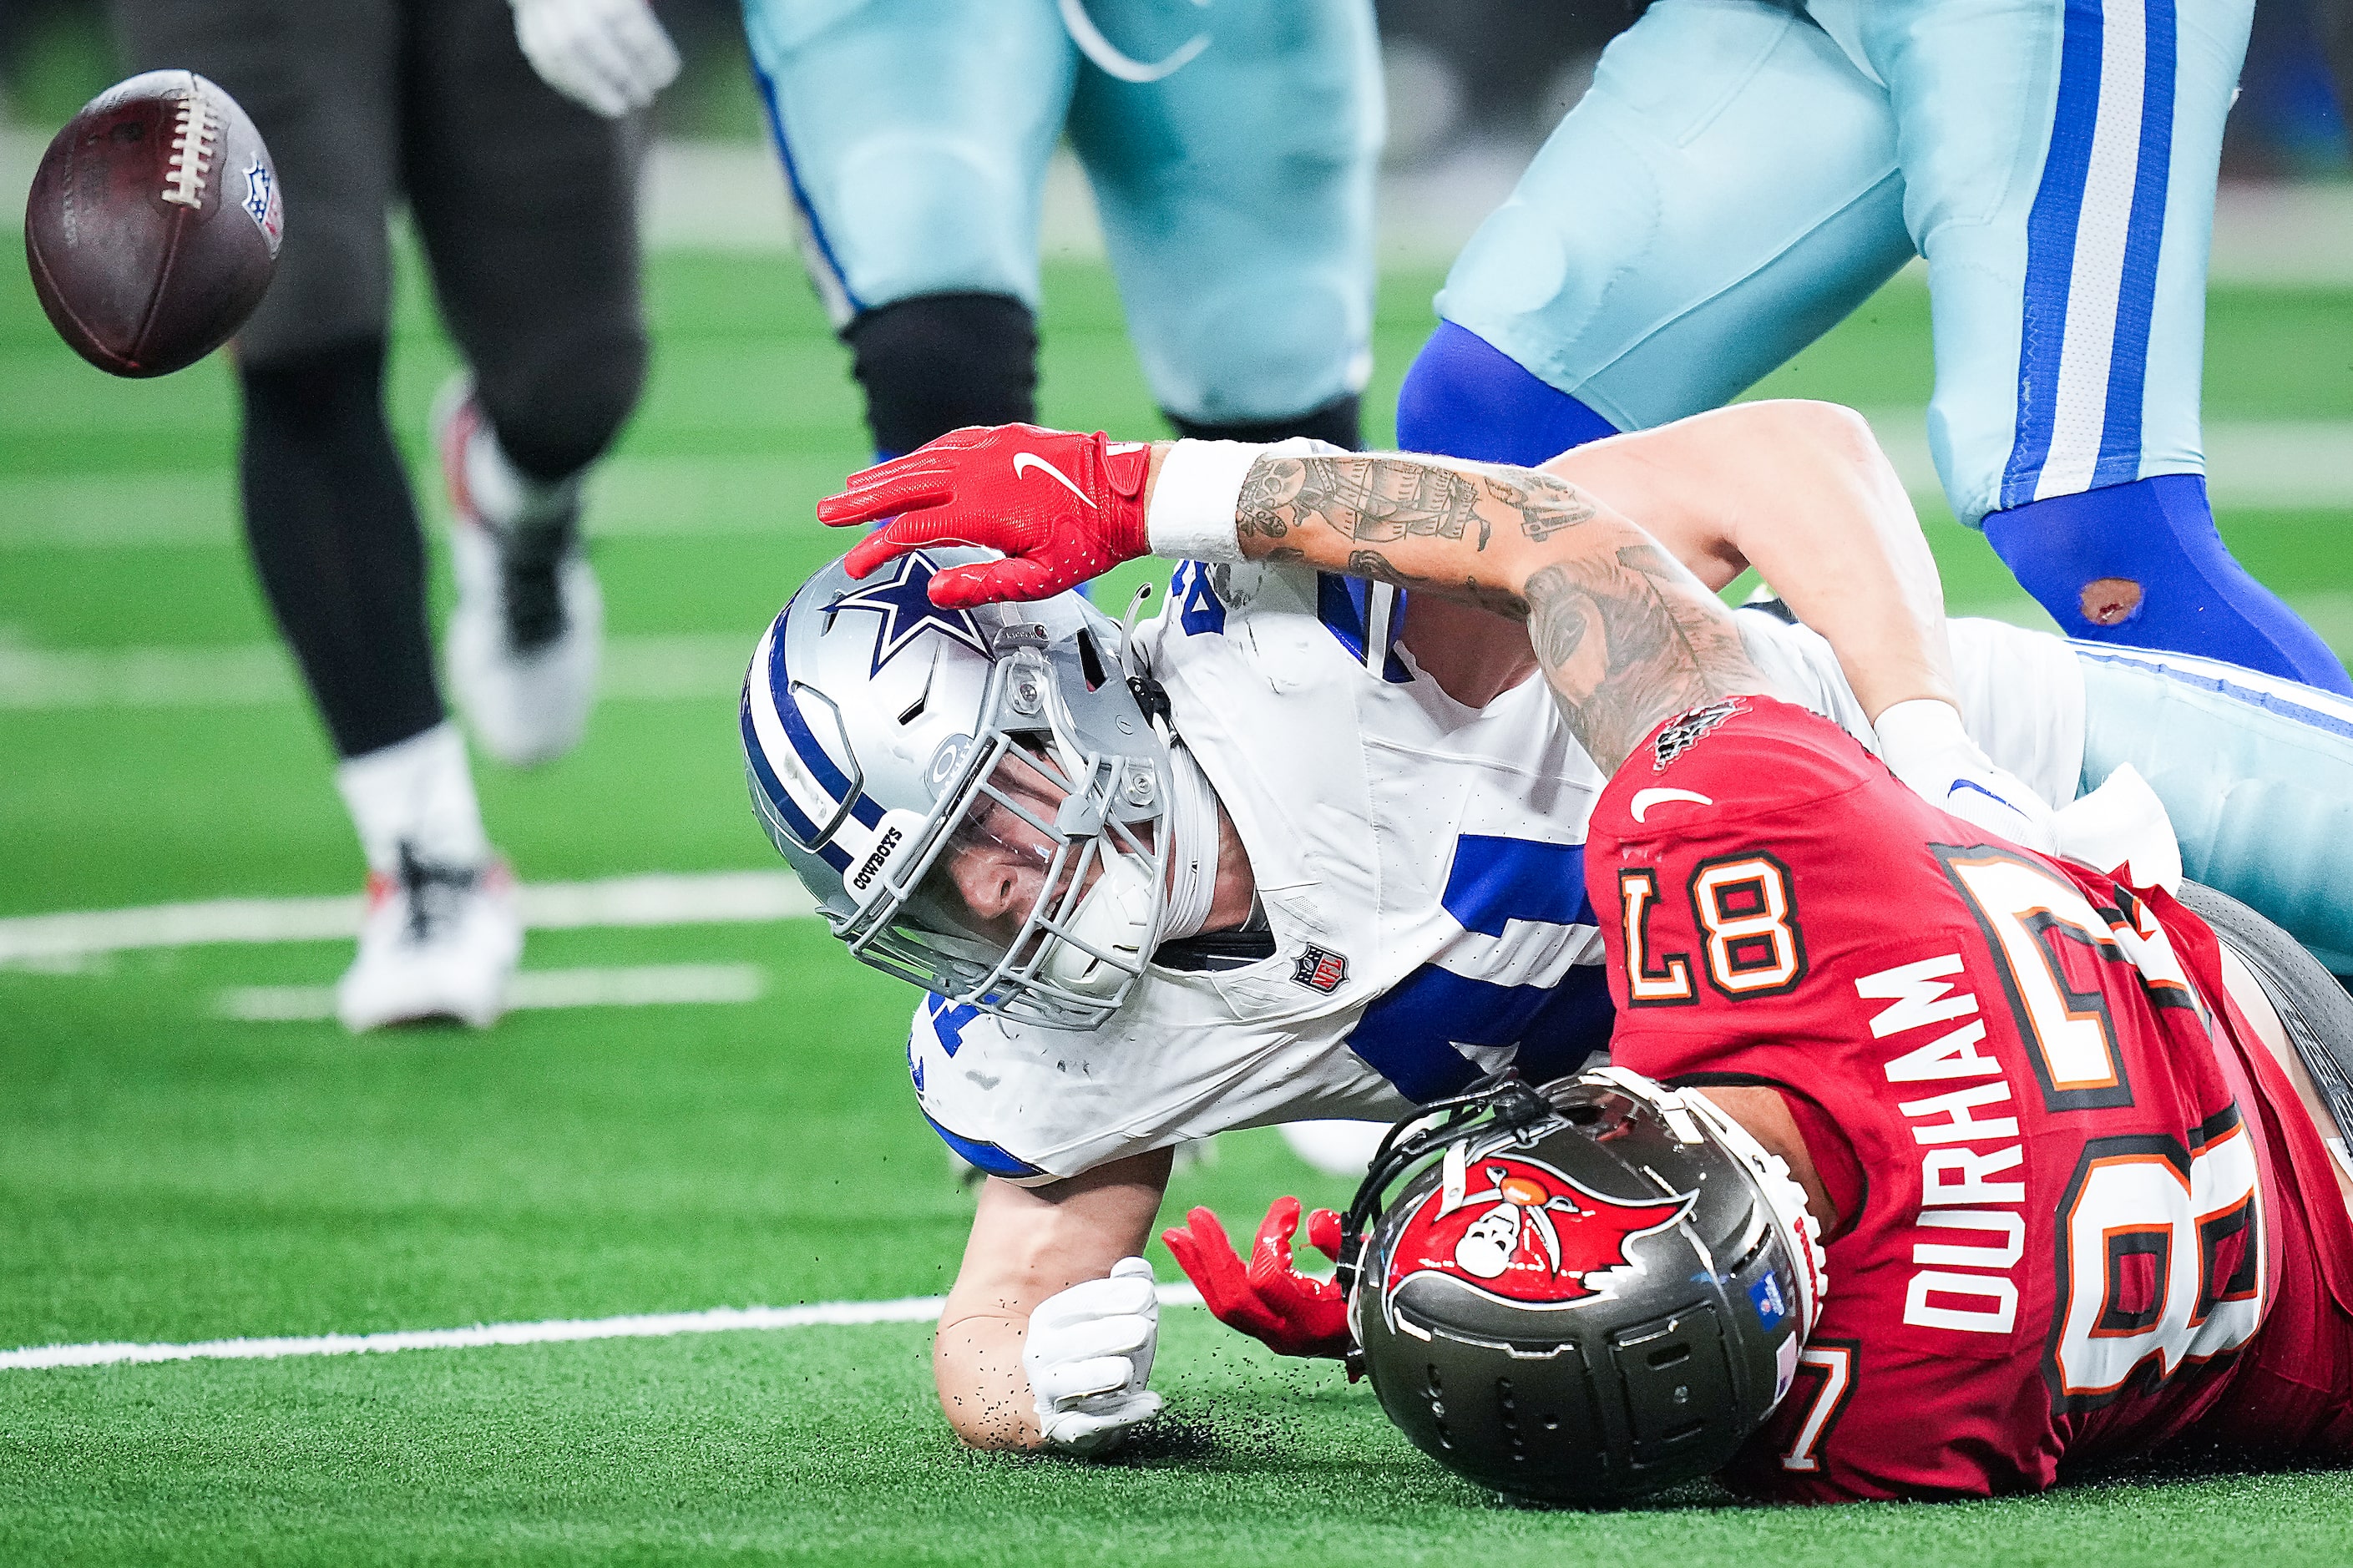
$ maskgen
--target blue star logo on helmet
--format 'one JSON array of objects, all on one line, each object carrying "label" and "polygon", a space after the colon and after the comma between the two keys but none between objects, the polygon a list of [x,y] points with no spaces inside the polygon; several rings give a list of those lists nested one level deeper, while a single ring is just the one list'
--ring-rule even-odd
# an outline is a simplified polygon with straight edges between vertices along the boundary
[{"label": "blue star logo on helmet", "polygon": [[926,630],[936,631],[986,656],[990,652],[987,640],[969,611],[939,607],[929,598],[929,584],[938,570],[924,553],[915,552],[901,557],[860,588],[839,596],[824,606],[828,618],[847,610],[870,610],[881,616],[869,674],[876,673]]}]

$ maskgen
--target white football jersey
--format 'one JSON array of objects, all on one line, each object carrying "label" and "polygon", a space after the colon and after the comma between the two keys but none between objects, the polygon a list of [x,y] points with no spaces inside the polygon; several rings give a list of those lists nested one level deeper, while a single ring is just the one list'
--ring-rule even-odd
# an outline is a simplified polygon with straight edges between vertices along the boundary
[{"label": "white football jersey", "polygon": [[[1607,1046],[1612,1014],[1582,864],[1587,819],[1605,778],[1571,735],[1545,682],[1532,679],[1478,710],[1455,703],[1392,644],[1388,591],[1293,565],[1185,566],[1176,569],[1166,611],[1137,630],[1138,646],[1168,696],[1174,725],[1229,811],[1247,854],[1276,951],[1270,959],[1221,972],[1152,970],[1113,1019],[1092,1032],[1046,1029],[925,997],[910,1032],[910,1067],[923,1112],[954,1150],[989,1173],[1028,1184],[1067,1177],[1112,1160],[1243,1127],[1324,1118],[1395,1119],[1508,1064],[1535,1082],[1572,1070]],[[2010,673],[1968,683],[1973,691],[2071,690],[2037,726],[2009,715],[2005,751],[2045,764],[2026,782],[2073,795],[2066,724],[2081,758],[2081,685],[2063,644],[2000,627],[1956,633],[1957,655]],[[1820,637],[1754,611],[1739,616],[1752,651],[1785,690],[1869,742],[1870,731]]]}]

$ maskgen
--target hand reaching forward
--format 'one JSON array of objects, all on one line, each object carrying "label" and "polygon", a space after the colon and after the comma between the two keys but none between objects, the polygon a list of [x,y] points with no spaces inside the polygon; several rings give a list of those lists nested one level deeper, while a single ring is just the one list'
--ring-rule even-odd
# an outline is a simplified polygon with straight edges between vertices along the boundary
[{"label": "hand reaching forward", "polygon": [[[1345,1298],[1335,1280],[1311,1279],[1298,1272],[1292,1253],[1302,1205],[1298,1198],[1287,1195],[1274,1202],[1259,1231],[1247,1267],[1237,1255],[1220,1222],[1210,1209],[1197,1207],[1187,1215],[1187,1226],[1166,1229],[1161,1237],[1219,1321],[1262,1342],[1282,1355],[1344,1358],[1352,1342],[1346,1324]],[[1335,1261],[1338,1259],[1341,1222],[1335,1211],[1320,1208],[1308,1216],[1308,1240]]]},{"label": "hand reaching forward", "polygon": [[1150,465],[1150,447],[1018,424],[957,429],[915,451],[850,476],[846,491],[818,502],[818,519],[836,527],[889,522],[848,553],[847,570],[860,579],[893,557],[929,545],[974,545],[999,551],[1008,559],[950,568],[931,579],[933,602],[952,608],[1011,600],[1036,601],[1067,590],[1123,563],[1149,553],[1144,500]]}]

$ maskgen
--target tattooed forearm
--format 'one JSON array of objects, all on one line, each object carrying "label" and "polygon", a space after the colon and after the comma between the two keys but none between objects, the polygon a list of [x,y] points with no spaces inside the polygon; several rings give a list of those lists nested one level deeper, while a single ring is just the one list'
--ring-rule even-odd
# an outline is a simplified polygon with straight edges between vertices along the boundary
[{"label": "tattooed forearm", "polygon": [[1293,495],[1299,465],[1296,461],[1263,458],[1255,463],[1246,476],[1237,503],[1237,532],[1244,538],[1254,534],[1278,540],[1288,532],[1290,525],[1279,509]]},{"label": "tattooed forearm", "polygon": [[1600,506],[1573,485],[1546,473],[1389,457],[1333,454],[1257,459],[1240,495],[1236,521],[1247,556],[1289,560],[1472,604],[1527,624],[1532,647],[1580,742],[1605,770],[1615,770],[1645,731],[1661,720],[1724,695],[1770,689],[1747,656],[1729,614],[1703,584],[1633,523]]},{"label": "tattooed forearm", "polygon": [[1518,493],[1507,498],[1520,517],[1523,534],[1533,542],[1543,543],[1562,531],[1590,521],[1596,514],[1595,505],[1572,485],[1542,472],[1532,472],[1512,482]]},{"label": "tattooed forearm", "polygon": [[1414,536],[1460,540],[1477,513],[1480,493],[1469,477],[1446,468],[1411,462],[1341,456],[1300,458],[1261,458],[1246,479],[1237,505],[1237,531],[1243,537],[1282,538],[1297,527],[1319,521],[1345,538],[1370,543],[1390,542]]},{"label": "tattooed forearm", "polygon": [[1416,586],[1421,580],[1396,568],[1386,556],[1377,551],[1359,550],[1351,552],[1345,565],[1346,575],[1408,587]]},{"label": "tattooed forearm", "polygon": [[1534,647],[1572,730],[1599,765],[1613,772],[1650,727],[1665,718],[1726,694],[1767,689],[1725,609],[1698,582],[1652,543],[1639,543],[1542,568],[1530,576],[1524,592]]},{"label": "tattooed forearm", "polygon": [[1261,458],[1247,475],[1237,502],[1237,534],[1242,539],[1282,540],[1302,527],[1319,523],[1344,540],[1361,544],[1391,544],[1412,539],[1460,541],[1471,534],[1480,553],[1488,551],[1498,523],[1537,544],[1597,515],[1596,505],[1574,486],[1546,473],[1520,470],[1470,471],[1427,460],[1336,454],[1302,458]]}]

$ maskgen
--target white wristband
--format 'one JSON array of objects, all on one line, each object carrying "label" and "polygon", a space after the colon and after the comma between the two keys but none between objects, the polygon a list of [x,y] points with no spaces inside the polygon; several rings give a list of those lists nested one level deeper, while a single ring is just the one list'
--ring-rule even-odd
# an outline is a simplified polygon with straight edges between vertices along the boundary
[{"label": "white wristband", "polygon": [[1890,705],[1873,721],[1883,756],[1900,774],[1905,761],[1958,750],[1969,755],[1982,755],[1966,730],[1957,707],[1938,699],[1914,699]]},{"label": "white wristband", "polygon": [[1147,536],[1153,552],[1161,558],[1231,563],[1243,560],[1236,530],[1236,512],[1242,486],[1256,459],[1274,447],[1251,443],[1185,439],[1176,443],[1162,462],[1146,516]]}]

